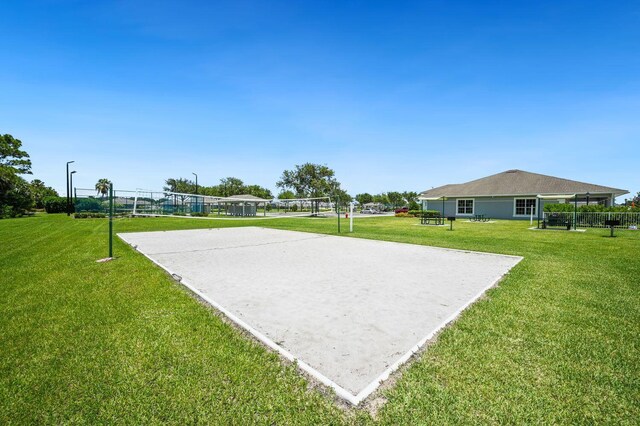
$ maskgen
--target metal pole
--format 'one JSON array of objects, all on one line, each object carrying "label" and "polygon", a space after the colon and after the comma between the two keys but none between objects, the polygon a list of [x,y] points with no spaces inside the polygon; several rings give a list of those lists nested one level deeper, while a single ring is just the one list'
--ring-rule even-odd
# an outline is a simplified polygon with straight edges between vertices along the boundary
[{"label": "metal pole", "polygon": [[576,230],[577,223],[577,193],[574,198],[574,230]]},{"label": "metal pole", "polygon": [[74,163],[74,161],[70,161],[66,163],[66,211],[68,216],[70,216],[70,198],[69,177],[69,164]]},{"label": "metal pole", "polygon": [[340,200],[338,196],[337,200],[336,209],[338,217],[338,233],[340,233]]},{"label": "metal pole", "polygon": [[70,216],[69,205],[70,204],[69,199],[70,195],[69,194],[69,162],[67,162],[66,165],[66,210],[67,216]]},{"label": "metal pole", "polygon": [[531,205],[530,208],[530,226],[532,226],[533,222],[533,207],[535,206]]},{"label": "metal pole", "polygon": [[351,202],[350,205],[350,211],[349,215],[350,221],[350,231],[352,234],[353,230],[353,202]]},{"label": "metal pole", "polygon": [[[72,200],[73,202],[73,174],[77,173],[75,172],[77,171],[72,171],[69,175],[70,182],[69,185],[69,189],[70,193],[69,197],[68,214],[69,215],[71,210],[71,206],[73,205]],[[74,208],[73,209],[75,213],[75,206],[73,206]]]},{"label": "metal pole", "polygon": [[196,198],[195,196],[196,206],[196,212],[200,213],[199,207],[198,196],[197,198],[198,192],[198,176],[197,174],[192,172],[193,175],[195,175],[195,190]]},{"label": "metal pole", "polygon": [[114,208],[113,201],[113,183],[110,183],[109,190],[109,253],[108,257],[111,258],[113,257],[113,206]]}]

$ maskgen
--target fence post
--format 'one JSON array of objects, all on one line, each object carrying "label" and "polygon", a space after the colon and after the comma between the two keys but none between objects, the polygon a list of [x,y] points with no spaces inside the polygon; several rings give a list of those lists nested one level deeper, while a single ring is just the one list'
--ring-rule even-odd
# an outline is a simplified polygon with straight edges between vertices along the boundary
[{"label": "fence post", "polygon": [[339,197],[337,197],[337,201],[336,208],[338,219],[338,233],[340,233],[340,201]]},{"label": "fence post", "polygon": [[354,205],[352,201],[350,204],[350,211],[349,215],[350,223],[350,232],[353,232],[353,209]]},{"label": "fence post", "polygon": [[109,192],[109,252],[108,257],[111,258],[113,257],[113,210],[114,206],[113,201],[113,183],[110,183]]}]

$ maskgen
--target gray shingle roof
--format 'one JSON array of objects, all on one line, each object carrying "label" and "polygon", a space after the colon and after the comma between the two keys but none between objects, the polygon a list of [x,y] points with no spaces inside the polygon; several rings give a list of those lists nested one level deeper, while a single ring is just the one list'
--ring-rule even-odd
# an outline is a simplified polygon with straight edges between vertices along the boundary
[{"label": "gray shingle roof", "polygon": [[235,195],[227,197],[226,200],[232,201],[234,200],[246,202],[268,202],[272,200],[270,200],[261,198],[253,195],[247,194],[243,194],[241,195]]},{"label": "gray shingle roof", "polygon": [[424,191],[420,194],[420,198],[476,196],[523,195],[537,195],[584,194],[588,192],[592,194],[614,194],[618,196],[629,192],[626,190],[576,181],[519,170],[510,170],[461,184],[450,184]]}]

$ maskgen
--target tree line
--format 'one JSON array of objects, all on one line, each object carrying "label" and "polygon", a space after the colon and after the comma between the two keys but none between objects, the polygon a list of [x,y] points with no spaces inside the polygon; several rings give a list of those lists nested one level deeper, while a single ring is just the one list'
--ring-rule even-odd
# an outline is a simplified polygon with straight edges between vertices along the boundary
[{"label": "tree line", "polygon": [[[32,165],[28,153],[22,149],[22,142],[8,134],[0,135],[0,217],[14,217],[22,215],[34,208],[43,208],[46,200],[52,197],[59,197],[58,193],[38,178],[29,182],[19,175],[32,174]],[[335,171],[326,165],[310,163],[296,165],[290,170],[284,170],[276,185],[280,190],[279,199],[331,197],[332,202],[345,206],[355,199],[342,186],[335,176]],[[197,193],[203,195],[222,197],[247,194],[266,199],[274,198],[271,190],[256,184],[247,185],[237,177],[220,178],[219,184],[198,186]],[[373,202],[397,207],[407,205],[411,208],[417,208],[415,192],[391,192],[373,195],[366,193],[356,195],[355,200],[362,204]],[[194,181],[184,178],[167,178],[163,190],[170,192],[196,194],[196,185]],[[106,196],[111,182],[104,177],[95,184],[97,195]],[[315,206],[319,207],[320,200],[315,200]]]},{"label": "tree line", "polygon": [[[235,195],[252,195],[260,198],[269,199],[274,198],[270,190],[259,185],[245,185],[242,179],[234,177],[221,178],[219,185],[207,186],[198,186],[197,194],[202,195],[220,197],[227,197]],[[163,190],[169,192],[192,194],[196,194],[196,185],[194,181],[184,178],[167,178]]]},{"label": "tree line", "polygon": [[8,134],[0,134],[0,218],[21,216],[34,208],[43,208],[45,200],[49,197],[59,195],[56,191],[39,179],[35,179],[30,182],[19,175],[32,175],[32,164],[27,152],[23,150],[21,141]]},{"label": "tree line", "polygon": [[418,193],[413,191],[406,191],[402,192],[392,191],[373,195],[368,193],[357,194],[355,197],[356,201],[361,205],[372,203],[381,204],[395,208],[407,206],[411,210],[419,209],[419,205],[417,201]]}]

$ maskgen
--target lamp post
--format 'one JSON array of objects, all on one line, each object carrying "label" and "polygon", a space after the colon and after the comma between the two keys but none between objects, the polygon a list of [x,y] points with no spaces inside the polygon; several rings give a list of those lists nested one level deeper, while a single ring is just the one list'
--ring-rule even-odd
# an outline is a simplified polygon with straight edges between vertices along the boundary
[{"label": "lamp post", "polygon": [[67,200],[66,208],[68,217],[70,214],[70,200],[69,179],[69,164],[74,163],[74,161],[70,161],[66,163],[66,193]]},{"label": "lamp post", "polygon": [[[69,174],[70,182],[69,186],[71,195],[70,196],[70,202],[73,198],[73,174],[78,173],[75,171],[73,171]],[[69,211],[70,211],[70,207],[68,210],[68,214],[70,214]],[[75,207],[74,205],[74,209],[75,211]]]},{"label": "lamp post", "polygon": [[590,198],[589,200],[590,194],[588,191],[586,194],[586,203],[587,207],[589,204]]}]

